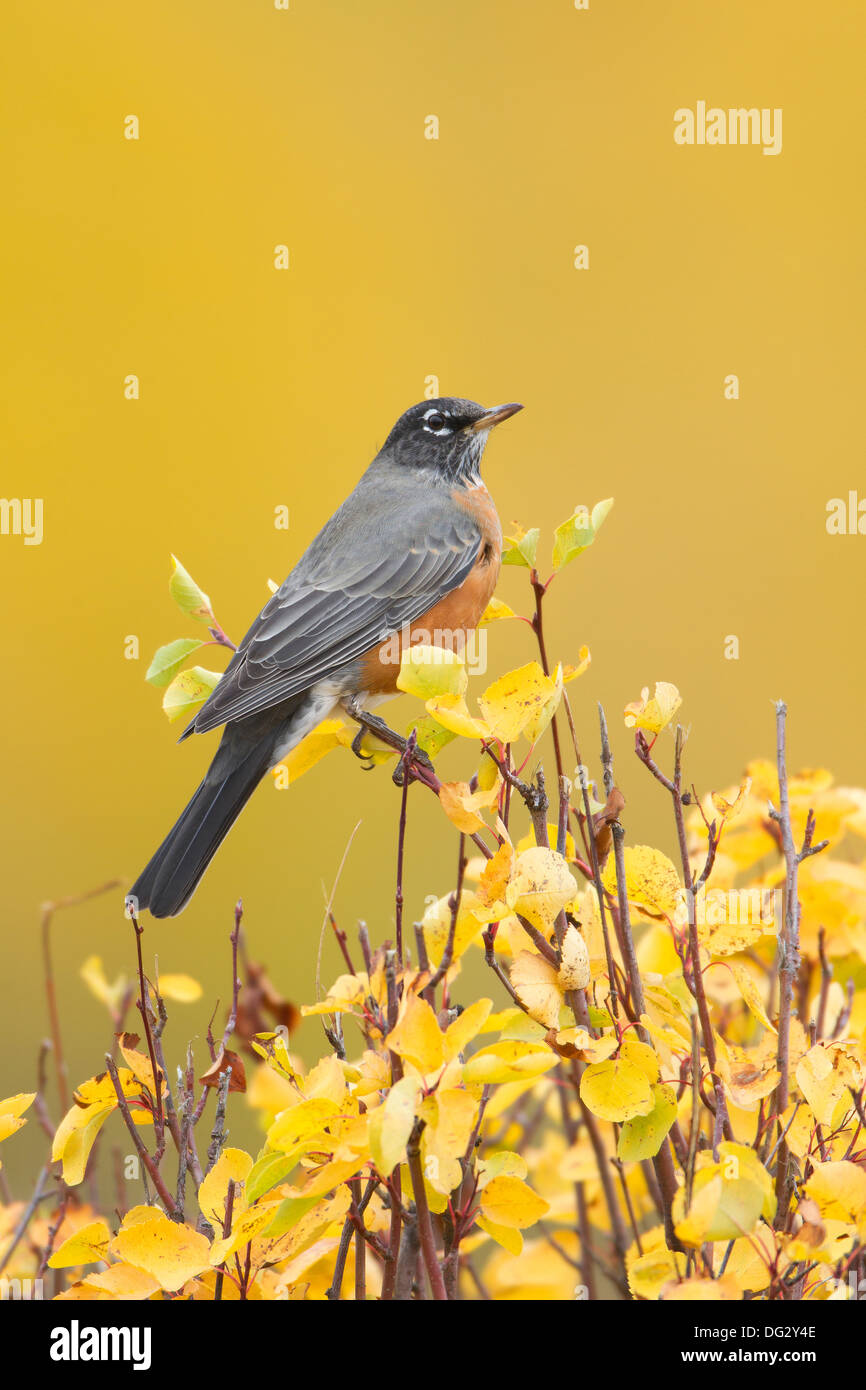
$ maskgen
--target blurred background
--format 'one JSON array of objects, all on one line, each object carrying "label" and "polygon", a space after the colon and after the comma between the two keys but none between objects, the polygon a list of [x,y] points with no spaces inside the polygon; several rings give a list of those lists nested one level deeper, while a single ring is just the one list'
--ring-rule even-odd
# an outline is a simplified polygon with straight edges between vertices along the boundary
[{"label": "blurred background", "polygon": [[[35,1088],[38,1044],[48,1031],[38,932],[40,902],[137,874],[191,793],[213,749],[213,737],[180,746],[143,674],[156,647],[176,637],[203,635],[168,598],[170,551],[195,575],[235,641],[363,470],[397,417],[437,377],[441,392],[527,407],[490,441],[484,472],[504,520],[543,527],[540,556],[549,556],[553,528],[580,503],[617,499],[598,542],[555,582],[546,615],[550,656],[572,662],[586,642],[593,665],[570,692],[587,762],[597,756],[596,700],[607,706],[630,840],[672,846],[666,799],[634,760],[621,708],[659,678],[681,687],[690,777],[702,791],[736,782],[747,760],[774,752],[773,699],[789,701],[791,766],[826,765],[847,785],[866,779],[866,752],[857,723],[865,666],[860,614],[865,538],[827,535],[826,503],[866,484],[862,466],[864,95],[860,65],[866,18],[861,4],[733,0],[724,6],[562,0],[294,0],[285,12],[268,0],[154,0],[144,9],[95,0],[83,6],[6,4],[3,183],[7,204],[2,494],[44,499],[44,543],[0,536],[4,622],[2,851],[4,977],[0,1095]],[[333,911],[352,937],[362,917],[377,944],[392,933],[398,795],[385,768],[369,773],[340,751],[288,791],[260,788],[182,918],[146,925],[145,960],[202,982],[200,1003],[173,1006],[166,1047],[173,1066],[191,1034],[201,1042],[216,998],[228,1000],[232,904],[243,896],[250,952],[291,1000],[312,1003],[323,907],[356,822]],[[109,978],[134,967],[132,935],[117,892],[56,916],[53,941],[61,1023],[72,1084],[100,1070],[111,1026],[78,975],[87,956],[101,955]],[[672,114],[698,103],[783,109],[783,152],[675,145]],[[452,887],[457,837],[433,799],[417,789],[409,801],[407,918]],[[489,630],[490,678],[536,655],[528,628],[505,622]],[[2,1154],[14,1193],[28,1191],[45,1142],[35,1121]],[[505,569],[498,596],[527,612],[526,571]],[[441,755],[444,777],[470,776],[474,752],[461,742]],[[459,985],[467,997],[497,990],[475,956]],[[306,1020],[293,1042],[309,1060],[322,1051],[321,1021]],[[252,1142],[254,1121],[234,1108],[233,1142]],[[323,984],[341,968],[333,938],[324,938]],[[384,712],[402,728],[413,713],[407,697]],[[127,116],[139,117],[139,140],[123,138]],[[129,374],[140,378],[140,399],[124,399]],[[588,247],[589,269],[574,269],[575,246]],[[274,269],[279,244],[289,247],[290,269]],[[724,398],[728,375],[739,376],[739,400]],[[289,530],[273,526],[279,505],[290,508]]]}]

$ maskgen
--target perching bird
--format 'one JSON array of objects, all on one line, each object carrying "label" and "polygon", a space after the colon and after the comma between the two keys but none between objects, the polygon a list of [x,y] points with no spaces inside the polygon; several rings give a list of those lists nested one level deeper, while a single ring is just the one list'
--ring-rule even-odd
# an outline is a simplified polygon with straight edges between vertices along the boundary
[{"label": "perching bird", "polygon": [[440,398],[421,402],[403,414],[350,495],[332,516],[254,622],[215,689],[181,737],[225,726],[216,755],[195,794],[132,888],[127,901],[132,910],[148,909],[157,918],[179,914],[187,904],[215,853],[261,778],[338,706],[354,717],[396,692],[400,648],[407,641],[438,641],[436,634],[471,634],[493,593],[500,569],[502,534],[495,507],[479,473],[489,429],[522,409],[516,402],[488,410],[466,399]]}]

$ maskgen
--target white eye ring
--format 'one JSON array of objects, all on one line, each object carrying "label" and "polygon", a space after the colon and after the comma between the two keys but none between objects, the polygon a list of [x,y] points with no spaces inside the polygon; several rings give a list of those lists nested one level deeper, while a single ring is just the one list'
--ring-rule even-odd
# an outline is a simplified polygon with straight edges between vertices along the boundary
[{"label": "white eye ring", "polygon": [[431,433],[442,436],[452,433],[452,428],[448,421],[448,417],[438,410],[429,410],[424,417],[424,429]]}]

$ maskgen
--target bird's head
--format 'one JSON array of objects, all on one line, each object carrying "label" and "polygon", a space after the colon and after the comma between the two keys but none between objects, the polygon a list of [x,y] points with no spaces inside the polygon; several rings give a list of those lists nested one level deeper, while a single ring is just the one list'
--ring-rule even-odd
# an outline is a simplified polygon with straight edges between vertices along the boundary
[{"label": "bird's head", "polygon": [[402,467],[439,475],[446,480],[455,483],[478,480],[481,459],[490,430],[522,409],[519,403],[509,403],[489,409],[469,400],[445,397],[426,400],[410,408],[397,420],[380,453]]}]

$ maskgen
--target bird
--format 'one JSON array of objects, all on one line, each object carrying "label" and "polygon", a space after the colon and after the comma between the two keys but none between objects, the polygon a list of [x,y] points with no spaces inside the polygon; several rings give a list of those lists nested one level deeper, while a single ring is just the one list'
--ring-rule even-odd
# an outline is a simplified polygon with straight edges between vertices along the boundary
[{"label": "bird", "polygon": [[360,724],[353,747],[358,756],[365,728],[387,727],[370,709],[396,693],[403,647],[423,641],[441,645],[472,633],[495,590],[502,555],[502,531],[494,503],[481,477],[480,465],[490,431],[523,408],[514,402],[487,409],[469,399],[442,396],[416,404],[402,414],[350,494],[326,523],[254,621],[211,694],[178,740],[224,727],[216,753],[195,793],[126,896],[127,916],[146,909],[155,919],[176,916],[186,907],[217,850],[262,778],[323,720],[342,710]]}]

